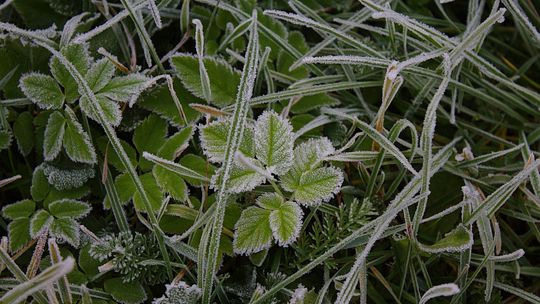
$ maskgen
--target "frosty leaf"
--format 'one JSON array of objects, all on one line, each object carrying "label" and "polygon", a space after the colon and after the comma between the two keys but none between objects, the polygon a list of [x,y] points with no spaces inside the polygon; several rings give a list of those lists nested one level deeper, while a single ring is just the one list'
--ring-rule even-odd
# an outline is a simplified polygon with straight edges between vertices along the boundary
[{"label": "frosty leaf", "polygon": [[293,180],[292,182],[288,180],[283,181],[283,187],[287,190],[293,192],[292,198],[300,204],[315,205],[325,202],[332,198],[340,189],[343,179],[343,174],[341,170],[333,167],[324,167],[303,173],[297,183]]},{"label": "frosty leaf", "polygon": [[74,113],[67,109],[68,117],[66,121],[65,131],[63,141],[63,145],[69,158],[74,161],[77,162],[92,164],[96,163],[96,154],[93,147],[89,137],[87,133],[83,129],[80,123],[77,121]]},{"label": "frosty leaf", "polygon": [[426,252],[432,253],[449,252],[461,252],[471,247],[473,243],[473,236],[471,231],[466,228],[463,224],[459,224],[455,229],[450,232],[443,238],[432,245],[426,245],[418,243],[420,249]]},{"label": "frosty leaf", "polygon": [[429,300],[433,298],[444,296],[451,296],[459,293],[460,291],[459,287],[455,284],[453,283],[449,283],[447,284],[443,284],[435,286],[432,287],[425,292],[420,301],[419,304],[425,304]]},{"label": "frosty leaf", "polygon": [[24,200],[5,206],[2,210],[2,216],[8,219],[13,220],[20,218],[28,218],[34,212],[35,208],[35,203],[30,200]]},{"label": "frosty leaf", "polygon": [[88,84],[92,91],[97,92],[105,87],[112,78],[115,72],[115,67],[110,60],[106,58],[102,58],[93,64],[86,74],[85,78]]},{"label": "frosty leaf", "polygon": [[50,227],[50,233],[58,239],[67,241],[67,242],[75,247],[78,247],[80,239],[79,224],[74,219],[70,218],[56,218],[52,223]]},{"label": "frosty leaf", "polygon": [[42,209],[43,210],[38,210],[32,217],[30,221],[30,235],[34,238],[36,238],[42,232],[46,229],[48,229],[52,222],[53,222],[53,218],[47,211]]},{"label": "frosty leaf", "polygon": [[[105,117],[105,119],[110,125],[115,127],[120,124],[122,117],[122,113],[119,104],[103,95],[99,94],[95,96],[99,103]],[[99,122],[97,115],[92,109],[89,99],[84,96],[80,98],[79,104],[83,112],[89,117],[95,121]]]},{"label": "frosty leaf", "polygon": [[[135,130],[133,134],[133,142],[138,152],[142,156],[143,152],[156,153],[165,142],[165,140],[167,133],[167,122],[155,115],[151,115],[144,120]],[[142,169],[146,171],[151,169],[151,163],[140,156],[140,165]]]},{"label": "frosty leaf", "polygon": [[[54,77],[64,88],[65,95],[68,102],[71,102],[75,100],[79,97],[78,86],[74,78],[56,56],[53,56],[49,64],[52,73]],[[87,44],[70,44],[62,49],[61,53],[69,60],[82,75],[86,74],[90,64],[90,58]]]},{"label": "frosty leaf", "polygon": [[44,173],[43,166],[39,166],[35,168],[32,177],[32,184],[30,190],[33,201],[43,201],[49,192],[49,185],[46,177]]},{"label": "frosty leaf", "polygon": [[47,163],[42,163],[43,172],[47,179],[47,182],[51,185],[57,190],[62,191],[80,187],[84,185],[89,179],[94,177],[95,173],[93,168],[88,165],[83,165],[79,164],[76,168],[67,168],[57,167],[53,164]]},{"label": "frosty leaf", "polygon": [[20,80],[20,88],[26,96],[28,98],[35,103],[41,108],[46,109],[59,109],[63,105],[64,99],[64,95],[55,79],[50,76],[36,73],[32,73],[24,76]]},{"label": "frosty leaf", "polygon": [[78,219],[86,216],[91,210],[91,206],[87,203],[80,201],[68,199],[59,200],[51,203],[48,208],[50,213],[57,218],[69,218]]},{"label": "frosty leaf", "polygon": [[159,187],[165,192],[169,194],[176,200],[181,201],[185,201],[187,198],[189,193],[188,188],[184,180],[177,174],[163,167],[159,166],[154,166],[152,173]]},{"label": "frosty leaf", "polygon": [[[203,57],[203,62],[207,72],[210,84],[211,98],[210,102],[216,105],[221,106],[229,105],[235,101],[238,86],[240,82],[240,73],[232,68],[227,62],[210,57]],[[186,88],[197,97],[201,98],[205,98],[201,81],[201,77],[198,59],[194,56],[187,54],[181,54],[172,57],[171,62],[175,68],[179,77]]]},{"label": "frosty leaf", "polygon": [[61,149],[64,136],[65,130],[66,121],[63,115],[59,112],[55,111],[50,116],[44,133],[43,152],[44,159],[47,161],[51,161],[57,156]]},{"label": "frosty leaf", "polygon": [[[259,170],[252,168],[246,166],[235,162],[232,166],[229,178],[227,182],[227,186],[225,190],[230,193],[238,193],[250,191],[256,187],[262,184],[266,181],[266,177],[259,172],[262,170],[262,165],[258,161],[254,159],[249,159],[252,163],[261,167],[261,169]],[[212,178],[211,183],[211,187],[214,189],[218,189],[218,187],[221,183],[221,177],[223,171],[221,167]]]},{"label": "frosty leaf", "polygon": [[149,79],[145,76],[141,74],[130,74],[130,75],[119,77],[114,78],[105,85],[99,92],[114,100],[121,102],[129,102],[131,105],[148,85]]},{"label": "frosty leaf", "polygon": [[234,240],[233,243],[234,253],[248,255],[270,247],[272,239],[272,230],[269,223],[271,211],[256,207],[249,207],[243,211],[235,226]]},{"label": "frosty leaf", "polygon": [[274,237],[280,246],[284,246],[285,247],[294,242],[299,235],[302,224],[302,219],[303,213],[301,208],[294,202],[282,202],[280,206],[271,213],[270,218],[270,225]]},{"label": "frosty leaf", "polygon": [[294,137],[292,131],[292,127],[288,121],[282,118],[273,111],[265,111],[257,120],[255,126],[255,151],[256,157],[266,165],[269,172],[279,175],[288,171],[292,163],[293,153]]},{"label": "frosty leaf", "polygon": [[[223,120],[218,120],[204,126],[199,126],[200,138],[204,153],[211,162],[223,162],[227,141],[227,136],[230,125],[230,120],[225,119]],[[254,157],[254,142],[253,144],[254,130],[246,126],[243,138],[241,143],[239,149],[246,157]]]},{"label": "frosty leaf", "polygon": [[294,153],[294,159],[293,166],[292,170],[294,170],[296,174],[303,171],[310,170],[317,167],[325,157],[332,154],[335,150],[331,142],[328,138],[324,137],[319,137],[321,138],[311,139],[302,143],[295,148]]},{"label": "frosty leaf", "polygon": [[184,149],[186,149],[189,144],[189,140],[192,138],[193,132],[193,126],[188,127],[184,128],[168,138],[164,144],[160,148],[158,151],[158,156],[165,159],[172,160],[176,159]]},{"label": "frosty leaf", "polygon": [[8,233],[9,238],[9,242],[10,250],[13,252],[21,248],[31,240],[29,232],[30,228],[30,218],[18,218],[12,221],[8,226],[9,235]]},{"label": "frosty leaf", "polygon": [[256,204],[265,209],[271,210],[275,210],[279,209],[284,202],[282,197],[279,195],[275,193],[267,193],[258,197],[256,201]]},{"label": "frosty leaf", "polygon": [[189,286],[185,282],[181,281],[180,282],[166,285],[166,290],[164,295],[160,298],[154,299],[153,304],[197,304],[200,297],[202,293],[201,289],[196,285]]}]

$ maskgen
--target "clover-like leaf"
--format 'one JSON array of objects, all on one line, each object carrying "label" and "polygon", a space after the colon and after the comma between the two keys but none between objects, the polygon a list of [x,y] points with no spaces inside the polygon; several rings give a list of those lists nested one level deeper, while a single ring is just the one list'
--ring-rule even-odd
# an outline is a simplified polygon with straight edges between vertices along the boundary
[{"label": "clover-like leaf", "polygon": [[78,247],[80,240],[80,235],[79,224],[72,218],[67,217],[63,218],[57,218],[53,220],[50,226],[50,233],[58,239],[67,241],[67,242],[75,247]]},{"label": "clover-like leaf", "polygon": [[64,95],[56,80],[50,76],[36,73],[32,73],[21,77],[19,86],[25,95],[33,102],[43,109],[60,109],[64,102]]},{"label": "clover-like leaf", "polygon": [[[226,148],[228,131],[230,127],[230,119],[221,119],[204,126],[199,126],[200,138],[204,153],[211,162],[223,162]],[[254,132],[252,128],[246,126],[239,149],[246,157],[255,157],[254,148]]]},{"label": "clover-like leaf", "polygon": [[267,111],[258,117],[255,126],[255,152],[257,159],[267,166],[267,171],[280,175],[288,171],[292,163],[293,157],[293,153],[294,137],[292,131],[292,127],[288,121],[272,111]]},{"label": "clover-like leaf", "polygon": [[42,232],[46,229],[48,229],[51,224],[52,223],[54,218],[45,210],[42,209],[35,212],[30,221],[30,235],[34,238],[38,236]]},{"label": "clover-like leaf", "polygon": [[64,137],[66,121],[65,117],[59,112],[55,110],[49,117],[45,131],[44,135],[43,148],[43,155],[45,160],[50,161],[54,159],[59,153],[62,147],[62,144]]},{"label": "clover-like leaf", "polygon": [[20,218],[28,218],[35,210],[35,203],[31,200],[24,200],[5,206],[2,210],[2,214],[6,219],[14,220]]},{"label": "clover-like leaf", "polygon": [[444,238],[441,239],[432,245],[426,245],[419,243],[418,244],[421,249],[426,252],[432,253],[449,252],[461,252],[471,247],[473,243],[473,233],[462,224],[459,224],[455,229],[446,234]]},{"label": "clover-like leaf", "polygon": [[81,125],[77,120],[74,113],[70,110],[66,108],[67,116],[65,130],[63,141],[63,145],[67,154],[71,160],[84,163],[92,164],[96,163],[96,154],[92,144],[88,135],[83,129]]},{"label": "clover-like leaf", "polygon": [[80,201],[69,199],[63,199],[50,203],[48,208],[50,213],[57,218],[69,218],[78,219],[83,217],[87,215],[91,211],[91,207],[88,203]]},{"label": "clover-like leaf", "polygon": [[293,192],[292,198],[300,204],[312,205],[316,205],[329,200],[339,191],[343,181],[343,174],[341,170],[333,167],[322,167],[310,171],[304,172],[297,183],[282,182],[282,186],[287,190]]},{"label": "clover-like leaf", "polygon": [[272,240],[272,230],[269,223],[271,211],[269,210],[253,206],[248,208],[243,211],[240,218],[235,225],[235,229],[233,245],[234,252],[238,254],[243,254],[247,255],[258,252],[262,250],[270,247]]}]

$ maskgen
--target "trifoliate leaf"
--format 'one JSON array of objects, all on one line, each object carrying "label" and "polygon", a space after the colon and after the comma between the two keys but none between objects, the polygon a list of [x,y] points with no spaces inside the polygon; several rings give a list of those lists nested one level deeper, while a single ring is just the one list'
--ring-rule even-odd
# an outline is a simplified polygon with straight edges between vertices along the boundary
[{"label": "trifoliate leaf", "polygon": [[21,248],[31,240],[29,232],[30,226],[30,218],[18,218],[10,222],[8,226],[9,246],[11,251],[13,252]]},{"label": "trifoliate leaf", "polygon": [[93,64],[86,74],[85,78],[89,86],[93,92],[97,92],[104,88],[114,75],[115,71],[115,67],[110,60],[106,58],[102,58]]},{"label": "trifoliate leaf", "polygon": [[421,250],[431,253],[450,252],[461,252],[471,247],[473,243],[473,233],[462,224],[459,224],[456,228],[447,234],[443,238],[432,245],[426,245],[419,243],[418,244]]},{"label": "trifoliate leaf", "polygon": [[27,97],[41,108],[46,109],[59,109],[63,105],[64,99],[64,95],[55,79],[50,76],[36,73],[32,73],[21,77],[19,87]]},{"label": "trifoliate leaf", "polygon": [[[211,162],[222,162],[224,158],[227,141],[227,137],[230,126],[230,119],[224,119],[222,120],[218,120],[204,126],[200,125],[199,128],[200,138],[204,153]],[[239,149],[246,157],[254,157],[254,132],[252,128],[246,127],[244,130],[244,135]]]},{"label": "trifoliate leaf", "polygon": [[[51,72],[56,80],[63,86],[67,101],[71,102],[79,97],[78,84],[70,73],[55,55],[51,60],[49,64]],[[86,74],[90,64],[90,58],[88,50],[88,44],[69,44],[60,51],[66,59],[71,62],[82,75]]]},{"label": "trifoliate leaf", "polygon": [[2,216],[8,219],[13,220],[20,218],[29,218],[31,214],[35,211],[35,203],[31,200],[24,200],[5,206],[2,210]]},{"label": "trifoliate leaf", "polygon": [[19,115],[14,123],[13,128],[13,132],[16,139],[19,150],[23,156],[27,156],[31,151],[33,149],[35,140],[34,135],[33,117],[30,112],[26,111]]},{"label": "trifoliate leaf", "polygon": [[[157,211],[161,207],[163,200],[163,196],[161,190],[152,174],[148,173],[141,176],[140,177],[144,189],[150,201],[153,211]],[[144,212],[147,211],[144,203],[138,191],[135,191],[133,198],[133,202],[138,211]]]},{"label": "trifoliate leaf", "polygon": [[281,184],[288,191],[293,192],[292,198],[300,204],[315,205],[325,202],[332,198],[340,189],[343,179],[343,174],[341,170],[333,167],[322,167],[303,173],[300,178],[298,184],[285,182]]},{"label": "trifoliate leaf", "polygon": [[90,211],[91,207],[88,203],[80,201],[68,199],[59,200],[51,203],[48,208],[50,213],[57,218],[69,218],[78,219],[86,216]]},{"label": "trifoliate leaf", "polygon": [[[210,57],[204,57],[203,62],[207,72],[210,83],[211,98],[213,99],[208,102],[221,106],[232,104],[236,100],[237,89],[240,82],[240,73],[232,68],[229,64],[224,61]],[[199,65],[197,57],[187,54],[182,54],[172,57],[171,62],[175,68],[180,79],[186,88],[194,95],[200,98],[204,98],[203,87],[201,81]]]},{"label": "trifoliate leaf", "polygon": [[44,158],[46,161],[50,161],[54,159],[59,153],[61,149],[63,140],[64,139],[66,120],[64,116],[60,112],[54,111],[49,117],[45,131],[44,135],[43,150]]},{"label": "trifoliate leaf", "polygon": [[247,255],[257,252],[270,247],[272,240],[272,230],[270,226],[270,217],[271,211],[257,207],[249,207],[242,212],[240,219],[236,223],[234,236],[233,247],[235,253]]},{"label": "trifoliate leaf", "polygon": [[65,132],[64,134],[63,145],[69,158],[74,161],[77,162],[92,164],[96,163],[96,154],[94,150],[93,146],[87,133],[83,129],[81,125],[77,120],[74,113],[68,113],[68,117],[66,120]]},{"label": "trifoliate leaf", "polygon": [[273,111],[267,111],[258,117],[255,126],[255,152],[257,159],[266,165],[268,171],[275,174],[280,175],[288,171],[292,163],[293,157],[293,153],[294,137],[292,131],[292,127],[288,121],[282,118]]},{"label": "trifoliate leaf", "polygon": [[80,240],[80,235],[79,224],[73,219],[68,217],[66,218],[55,218],[50,227],[50,234],[61,240],[67,241],[67,242],[75,247],[78,247]]},{"label": "trifoliate leaf", "polygon": [[30,221],[30,234],[32,238],[36,238],[42,232],[43,232],[46,228],[47,230],[53,221],[53,217],[45,210],[42,209],[35,212]]},{"label": "trifoliate leaf", "polygon": [[121,276],[116,278],[108,279],[104,281],[104,287],[105,291],[111,295],[115,301],[124,304],[136,304],[141,303],[146,300],[147,297],[143,287],[139,282],[131,282],[127,283],[123,282]]},{"label": "trifoliate leaf", "polygon": [[296,203],[288,201],[290,202],[282,202],[278,209],[271,212],[270,219],[270,225],[274,237],[279,245],[285,247],[287,246],[296,240],[300,232],[302,225],[302,219],[303,213],[301,208]]},{"label": "trifoliate leaf", "polygon": [[115,77],[104,86],[99,92],[112,99],[121,102],[128,102],[131,106],[136,100],[142,92],[143,90],[147,88],[149,80],[147,77],[141,74],[130,74],[130,75],[119,77]]},{"label": "trifoliate leaf", "polygon": [[[102,110],[106,120],[110,125],[115,127],[119,125],[121,121],[122,117],[122,113],[120,109],[120,105],[116,102],[112,100],[101,94],[97,94],[96,98]],[[84,96],[80,98],[79,104],[83,112],[89,117],[95,121],[99,123],[99,119],[97,119],[97,113],[94,112],[90,104],[90,100]]]}]

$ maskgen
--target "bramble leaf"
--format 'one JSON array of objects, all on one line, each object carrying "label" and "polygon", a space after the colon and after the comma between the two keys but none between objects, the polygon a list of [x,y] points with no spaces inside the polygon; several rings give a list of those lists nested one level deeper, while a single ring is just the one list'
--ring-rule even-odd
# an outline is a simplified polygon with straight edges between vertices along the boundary
[{"label": "bramble leaf", "polygon": [[91,211],[91,207],[88,203],[80,201],[68,199],[63,199],[51,203],[48,208],[50,213],[57,218],[69,218],[78,219],[83,217],[87,215]]},{"label": "bramble leaf", "polygon": [[292,127],[288,121],[272,111],[267,111],[258,117],[255,126],[254,138],[255,142],[255,152],[257,159],[267,166],[267,170],[272,173],[280,175],[288,171],[292,164],[293,156],[294,137],[292,131]]},{"label": "bramble leaf", "polygon": [[[249,191],[262,184],[266,181],[266,177],[257,170],[235,162],[232,167],[229,178],[227,184],[226,191],[230,193],[239,193]],[[223,170],[220,167],[212,178],[211,182],[211,186],[213,189],[217,189],[221,182],[221,178]],[[254,159],[250,159],[254,164],[260,166],[262,170],[262,165],[258,161]]]},{"label": "bramble leaf", "polygon": [[275,239],[280,246],[286,247],[297,239],[302,225],[302,221],[303,211],[296,203],[288,201],[283,201],[283,198],[276,194],[271,194],[269,195],[264,195],[258,199],[258,204],[263,207],[266,206],[270,207],[270,204],[266,203],[262,203],[262,201],[271,199],[275,202],[272,203],[272,211],[270,215],[270,225]]},{"label": "bramble leaf", "polygon": [[[74,78],[56,56],[51,58],[49,65],[51,72],[54,77],[64,88],[64,93],[68,102],[72,102],[79,97],[78,85]],[[90,57],[87,44],[69,44],[62,49],[61,52],[67,60],[69,60],[82,75],[85,75],[90,65]]]},{"label": "bramble leaf", "polygon": [[42,232],[43,232],[46,228],[47,230],[53,221],[53,217],[45,210],[42,209],[35,212],[30,221],[30,234],[32,238],[36,238]]},{"label": "bramble leaf", "polygon": [[104,88],[107,85],[114,75],[115,71],[115,67],[110,60],[106,58],[102,58],[93,64],[86,74],[85,78],[89,86],[93,92],[97,92]]},{"label": "bramble leaf", "polygon": [[19,87],[27,97],[41,108],[46,109],[60,109],[64,102],[64,95],[55,79],[50,76],[36,73],[32,73],[21,77]]},{"label": "bramble leaf", "polygon": [[333,167],[323,167],[306,172],[302,174],[298,183],[290,183],[286,182],[282,183],[283,187],[287,190],[293,192],[292,198],[300,204],[315,205],[325,202],[332,198],[340,189],[343,179],[343,174],[341,170]]},{"label": "bramble leaf", "polygon": [[269,210],[256,207],[249,207],[243,211],[241,216],[235,226],[234,240],[233,243],[234,252],[238,254],[248,255],[270,247],[272,240],[272,230],[269,223],[271,211]]},{"label": "bramble leaf", "polygon": [[99,93],[103,94],[109,98],[116,101],[129,103],[130,107],[136,100],[142,92],[143,90],[147,88],[149,80],[147,77],[141,74],[131,74],[126,76],[116,77],[107,83],[99,92]]},{"label": "bramble leaf", "polygon": [[88,135],[83,129],[81,125],[77,120],[74,113],[70,110],[66,109],[67,116],[63,144],[67,154],[72,161],[93,164],[97,162],[95,151]]},{"label": "bramble leaf", "polygon": [[13,252],[21,248],[31,240],[31,237],[29,233],[30,227],[30,218],[17,218],[9,223],[8,227],[9,245],[11,251]]},{"label": "bramble leaf", "polygon": [[12,204],[5,206],[2,210],[2,216],[8,219],[13,220],[20,218],[28,218],[35,210],[36,204],[31,200],[25,199],[27,200],[22,200]]},{"label": "bramble leaf", "polygon": [[[110,125],[115,127],[119,125],[122,119],[122,113],[120,107],[118,103],[112,100],[101,94],[97,94],[96,98],[102,110],[106,120]],[[97,118],[97,113],[95,113],[89,103],[90,103],[89,99],[84,96],[80,98],[79,104],[83,112],[89,117],[98,123],[99,121]]]},{"label": "bramble leaf", "polygon": [[[203,148],[203,151],[210,161],[215,162],[223,162],[227,141],[228,130],[230,126],[230,119],[224,119],[222,120],[218,120],[204,126],[200,125],[199,128],[201,144]],[[254,132],[252,128],[246,126],[242,140],[239,149],[246,157],[254,157]]]},{"label": "bramble leaf", "polygon": [[79,224],[72,218],[67,217],[65,218],[58,218],[54,219],[50,227],[50,234],[61,240],[64,240],[75,247],[78,247],[80,240],[80,235]]},{"label": "bramble leaf", "polygon": [[43,155],[45,160],[50,161],[54,159],[59,153],[62,147],[62,143],[64,138],[66,121],[65,117],[59,112],[55,110],[49,117],[45,131],[44,135],[43,150]]}]

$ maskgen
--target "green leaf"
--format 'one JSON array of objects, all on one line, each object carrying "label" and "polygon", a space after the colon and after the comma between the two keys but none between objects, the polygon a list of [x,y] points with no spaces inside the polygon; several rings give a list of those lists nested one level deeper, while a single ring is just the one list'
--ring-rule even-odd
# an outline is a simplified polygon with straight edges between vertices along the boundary
[{"label": "green leaf", "polygon": [[[227,184],[226,191],[230,193],[240,193],[250,191],[256,187],[262,184],[266,181],[266,177],[262,175],[256,170],[235,162],[232,166]],[[211,189],[218,189],[218,187],[221,183],[221,180],[223,169],[219,168],[211,179]],[[262,168],[262,166],[256,159],[251,159],[252,162],[258,165]]]},{"label": "green leaf", "polygon": [[43,155],[45,160],[50,161],[57,157],[62,147],[62,143],[64,138],[65,130],[66,120],[63,115],[59,112],[55,110],[49,117],[45,131],[44,135],[43,148]]},{"label": "green leaf", "polygon": [[115,301],[125,304],[136,304],[141,303],[146,300],[147,297],[142,285],[138,282],[132,282],[126,283],[122,281],[122,278],[118,277],[106,280],[105,279],[104,286],[105,291],[111,295]]},{"label": "green leaf", "polygon": [[[125,172],[126,170],[123,164],[113,148],[111,147],[107,136],[101,136],[97,141],[97,145],[102,154],[106,156],[107,162],[120,172]],[[137,167],[138,162],[137,159],[137,154],[135,149],[127,142],[121,139],[120,138],[120,143],[134,167]]]},{"label": "green leaf", "polygon": [[85,132],[73,113],[66,110],[68,114],[68,119],[66,119],[66,124],[63,142],[63,145],[70,159],[76,162],[80,162],[84,163],[93,164],[97,162],[96,158],[96,154],[94,150],[93,146],[87,133]]},{"label": "green leaf", "polygon": [[19,115],[14,123],[13,128],[13,132],[16,139],[19,150],[23,156],[27,156],[33,149],[35,140],[34,135],[33,117],[30,112],[26,111]]},{"label": "green leaf", "polygon": [[270,219],[270,225],[274,237],[280,246],[286,247],[298,238],[302,224],[303,211],[295,202],[282,202],[278,209],[271,212]]},{"label": "green leaf", "polygon": [[133,104],[142,92],[148,85],[149,79],[145,76],[141,74],[131,74],[126,76],[116,77],[109,81],[99,92],[112,99],[116,101],[123,102],[127,102],[131,105]]},{"label": "green leaf", "polygon": [[41,209],[43,210],[38,210],[32,217],[30,221],[30,235],[34,238],[38,237],[40,233],[49,228],[49,227],[53,221],[53,217],[45,210]]},{"label": "green leaf", "polygon": [[28,218],[35,210],[36,204],[31,200],[22,200],[12,204],[5,206],[2,210],[2,216],[8,219],[13,220],[20,218]]},{"label": "green leaf", "polygon": [[[224,159],[225,150],[227,142],[228,129],[230,128],[230,119],[221,119],[223,120],[218,120],[204,126],[199,126],[200,139],[204,154],[205,154],[211,162],[222,162]],[[254,149],[254,132],[252,128],[246,126],[242,140],[239,149],[246,157],[254,157],[255,154]]]},{"label": "green leaf", "polygon": [[443,238],[432,245],[426,245],[418,243],[419,248],[424,251],[429,253],[452,252],[461,252],[471,247],[473,243],[473,237],[472,232],[468,229],[462,224],[459,224],[456,228],[447,234]]},{"label": "green leaf", "polygon": [[[116,102],[112,100],[101,94],[97,94],[96,98],[102,110],[106,121],[111,125],[115,127],[119,125],[121,121],[122,117],[122,113],[120,109],[120,105]],[[92,107],[91,107],[89,99],[84,96],[80,98],[79,104],[83,112],[89,117],[95,121],[99,123],[99,119],[97,119],[97,113],[94,112]]]},{"label": "green leaf", "polygon": [[11,222],[8,226],[9,235],[9,242],[10,250],[13,252],[21,248],[28,243],[31,239],[29,232],[30,228],[30,218],[17,218]]},{"label": "green leaf", "polygon": [[185,149],[187,146],[193,134],[193,127],[189,126],[182,129],[173,135],[169,137],[163,145],[159,148],[157,155],[162,158],[169,160],[174,160],[179,156],[178,153],[181,149]]},{"label": "green leaf", "polygon": [[[179,160],[179,164],[192,170],[198,173],[202,176],[209,178],[215,174],[216,168],[203,158],[197,155],[193,154],[186,154]],[[183,177],[185,181],[194,186],[201,186],[201,180],[193,178]]]},{"label": "green leaf", "polygon": [[52,223],[50,229],[50,233],[54,236],[59,239],[64,240],[75,247],[78,247],[80,240],[80,235],[79,224],[74,219],[70,218],[56,218]]},{"label": "green leaf", "polygon": [[254,137],[255,145],[255,152],[257,159],[267,166],[267,170],[271,173],[280,175],[288,171],[292,164],[293,154],[294,136],[292,132],[292,127],[288,121],[272,111],[266,111],[256,119]]},{"label": "green leaf", "polygon": [[272,240],[272,230],[270,226],[270,217],[271,211],[253,206],[246,209],[242,212],[240,219],[236,223],[234,235],[233,248],[235,253],[240,254],[247,255],[261,251],[270,247]]},{"label": "green leaf", "polygon": [[[64,88],[65,95],[68,102],[72,102],[79,97],[78,86],[75,80],[69,72],[56,56],[53,56],[49,64],[50,70],[54,77]],[[90,65],[90,57],[87,44],[71,44],[64,47],[61,51],[62,55],[71,62],[82,75],[85,75]]]},{"label": "green leaf", "polygon": [[22,77],[20,80],[20,87],[26,97],[43,109],[57,109],[61,108],[64,102],[64,95],[55,79],[50,76],[36,73],[32,73]]},{"label": "green leaf", "polygon": [[49,192],[50,188],[42,166],[37,166],[33,173],[31,189],[31,195],[34,201],[41,201],[45,199]]},{"label": "green leaf", "polygon": [[135,130],[133,136],[133,143],[140,155],[139,162],[140,166],[143,171],[147,171],[151,169],[152,165],[149,161],[145,160],[142,156],[143,151],[155,154],[165,142],[168,127],[166,121],[155,115],[151,115],[144,120]]},{"label": "green leaf", "polygon": [[287,191],[293,192],[292,198],[300,204],[311,205],[316,205],[329,200],[340,190],[343,179],[343,174],[341,170],[333,167],[323,167],[308,171],[302,174],[297,184],[285,183],[282,184]]},{"label": "green leaf", "polygon": [[114,75],[115,71],[115,67],[111,61],[106,58],[102,58],[93,64],[86,74],[85,78],[93,92],[97,92],[104,88],[107,85]]},{"label": "green leaf", "polygon": [[[136,191],[135,186],[129,174],[125,173],[117,176],[114,183],[119,197],[120,202],[124,205],[128,203],[133,196]],[[109,198],[110,197],[106,196],[103,203],[105,209],[110,209],[110,204]]]},{"label": "green leaf", "polygon": [[189,190],[183,178],[177,174],[160,166],[154,166],[152,173],[158,185],[162,190],[162,191],[170,194],[174,199],[182,202],[186,200],[189,194]]},{"label": "green leaf", "polygon": [[48,208],[50,213],[54,216],[58,218],[68,218],[66,217],[77,219],[84,217],[91,211],[91,207],[88,203],[80,201],[68,199],[64,199],[50,203]]},{"label": "green leaf", "polygon": [[[157,211],[159,210],[163,202],[163,195],[160,188],[157,183],[154,177],[150,172],[139,177],[142,183],[142,184],[152,206],[152,210]],[[139,192],[135,191],[133,198],[133,202],[135,206],[139,212],[146,212],[145,206],[143,202]]]},{"label": "green leaf", "polygon": [[[203,62],[207,72],[210,83],[211,98],[210,102],[219,106],[223,106],[231,104],[235,101],[238,86],[240,82],[240,73],[232,68],[229,64],[222,60],[209,57],[204,57]],[[186,54],[181,54],[171,57],[171,63],[175,68],[178,76],[186,88],[197,97],[204,98],[199,67],[198,59],[194,56]]]},{"label": "green leaf", "polygon": [[338,104],[339,102],[336,98],[331,97],[327,94],[322,93],[320,94],[310,95],[302,97],[291,106],[291,112],[296,114],[309,112],[309,111],[325,106],[330,106]]}]

